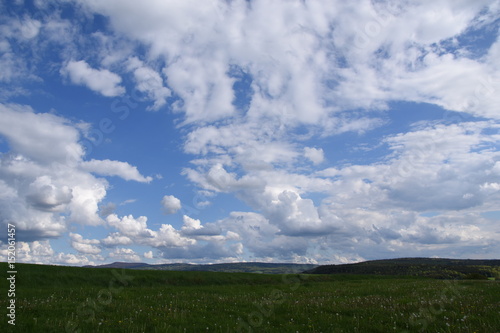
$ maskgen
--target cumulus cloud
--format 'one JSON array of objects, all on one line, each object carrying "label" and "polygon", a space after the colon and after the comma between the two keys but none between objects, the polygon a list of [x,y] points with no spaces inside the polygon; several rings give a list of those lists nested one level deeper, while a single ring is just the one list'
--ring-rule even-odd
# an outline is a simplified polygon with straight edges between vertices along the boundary
[{"label": "cumulus cloud", "polygon": [[94,254],[94,255],[98,254],[102,251],[101,250],[98,245],[100,244],[100,241],[95,239],[93,240],[85,239],[79,234],[74,233],[70,233],[69,235],[71,240],[71,246],[76,250],[81,253],[86,254]]},{"label": "cumulus cloud", "polygon": [[109,253],[109,257],[113,259],[114,261],[135,262],[140,262],[141,259],[139,255],[133,250],[129,248],[116,248],[113,252]]},{"label": "cumulus cloud", "polygon": [[162,199],[161,204],[163,208],[164,213],[167,214],[174,214],[182,208],[181,202],[179,199],[172,195],[165,195]]},{"label": "cumulus cloud", "polygon": [[327,234],[333,231],[330,223],[321,220],[313,201],[309,199],[303,199],[295,192],[287,190],[280,193],[270,205],[265,208],[270,220],[274,224],[280,226],[280,232],[289,235],[303,236]]},{"label": "cumulus cloud", "polygon": [[143,182],[151,180],[140,175],[136,168],[124,162],[91,160],[88,164],[84,159],[83,149],[79,143],[80,133],[77,125],[62,117],[52,114],[36,113],[29,107],[17,105],[0,105],[0,133],[6,140],[10,148],[7,152],[0,153],[0,186],[1,190],[0,213],[0,220],[2,224],[15,222],[20,236],[26,241],[34,241],[50,238],[57,238],[64,234],[71,223],[79,223],[85,225],[97,225],[105,223],[98,214],[100,203],[107,194],[108,182],[104,179],[96,177],[89,172],[97,171],[109,174],[116,174],[125,178]]},{"label": "cumulus cloud", "polygon": [[154,101],[153,107],[147,107],[151,110],[156,111],[166,104],[166,99],[171,96],[171,90],[164,86],[163,79],[160,74],[153,69],[147,66],[140,60],[136,56],[128,61],[128,70],[133,72],[136,83],[136,88],[141,92],[145,93],[148,98]]},{"label": "cumulus cloud", "polygon": [[[147,218],[143,217],[135,218],[132,216],[119,217],[115,214],[108,216],[107,221],[110,226],[115,228],[119,231],[112,233],[99,242],[106,246],[112,248],[118,245],[122,245],[133,244],[152,247],[157,250],[158,256],[165,259],[191,259],[195,260],[218,259],[224,258],[232,260],[242,253],[242,248],[241,239],[238,233],[228,230],[223,231],[223,227],[221,222],[207,223],[202,224],[200,220],[192,218],[188,216],[183,216],[183,224],[182,228],[178,229],[168,224],[162,224],[158,230],[151,230],[147,225]],[[149,251],[144,254],[145,258],[151,259],[153,255],[152,251]]]},{"label": "cumulus cloud", "polygon": [[[16,221],[21,232],[26,232],[29,238],[58,236],[65,230],[68,218],[58,213],[68,213],[70,221],[88,224],[98,224],[100,220],[96,214],[97,204],[105,194],[106,182],[74,169],[82,156],[83,149],[78,145],[78,131],[63,118],[46,114],[37,114],[28,108],[16,106],[10,107],[1,105],[0,110],[4,116],[0,122],[0,133],[7,138],[12,150],[0,155],[0,176],[1,182],[6,191],[6,200],[2,202],[2,222]],[[18,131],[11,130],[17,127]]]},{"label": "cumulus cloud", "polygon": [[[94,265],[96,261],[101,261],[105,258],[99,255],[87,254],[74,254],[54,251],[51,246],[49,240],[42,241],[24,242],[23,241],[17,242],[16,259],[20,262],[27,262],[41,264],[70,265]],[[0,249],[0,253],[7,252],[5,245],[5,250]]]},{"label": "cumulus cloud", "polygon": [[69,61],[61,70],[61,74],[69,78],[73,84],[82,85],[87,87],[91,90],[99,93],[107,97],[113,97],[121,95],[125,93],[125,88],[119,85],[122,81],[120,76],[105,69],[93,69],[84,59],[79,61]]},{"label": "cumulus cloud", "polygon": [[186,247],[191,245],[196,244],[196,240],[192,239],[188,237],[183,237],[178,230],[175,229],[172,225],[168,224],[162,224],[158,232],[153,233],[155,237],[151,239],[148,243],[152,246],[158,248],[171,248]]},{"label": "cumulus cloud", "polygon": [[117,232],[109,234],[106,238],[105,238],[101,240],[101,243],[105,245],[110,247],[118,245],[129,245],[133,243],[132,239]]},{"label": "cumulus cloud", "polygon": [[156,248],[165,247],[179,247],[191,245],[197,242],[193,239],[182,236],[179,231],[175,229],[172,225],[166,224],[162,224],[159,229],[156,231],[149,229],[147,223],[147,217],[143,216],[136,218],[131,215],[120,217],[115,214],[111,214],[106,219],[109,226],[113,227],[119,231],[108,236],[103,242],[107,245],[111,245],[126,242],[130,239],[133,243],[138,244],[151,246]]},{"label": "cumulus cloud", "polygon": [[[181,229],[182,235],[189,236],[197,238],[206,239],[210,239],[206,237],[198,237],[201,236],[217,236],[221,235],[222,231],[216,224],[211,223],[202,225],[200,220],[191,218],[191,217],[184,215],[183,218],[183,225]],[[222,239],[219,236],[218,239]]]},{"label": "cumulus cloud", "polygon": [[45,211],[63,211],[66,205],[71,202],[72,198],[73,198],[72,191],[68,186],[62,186],[61,188],[57,188],[52,182],[51,177],[43,175],[38,177],[30,184],[26,198],[31,206],[37,209]]},{"label": "cumulus cloud", "polygon": [[132,237],[135,236],[145,235],[147,236],[152,233],[147,229],[147,217],[141,216],[136,219],[131,215],[120,218],[115,214],[110,214],[106,219],[107,223],[111,226],[119,230],[123,235]]}]

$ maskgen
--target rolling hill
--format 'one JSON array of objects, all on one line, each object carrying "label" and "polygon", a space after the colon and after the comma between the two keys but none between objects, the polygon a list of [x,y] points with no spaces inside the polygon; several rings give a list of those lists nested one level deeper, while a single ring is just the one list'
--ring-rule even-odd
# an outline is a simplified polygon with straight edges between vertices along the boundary
[{"label": "rolling hill", "polygon": [[309,264],[274,263],[263,263],[255,262],[233,263],[211,264],[190,264],[180,263],[151,265],[146,263],[138,263],[114,262],[114,263],[96,266],[85,266],[83,267],[104,268],[122,268],[127,269],[150,270],[181,271],[200,271],[223,272],[255,273],[274,274],[281,274],[300,273],[306,270],[310,270],[318,266],[317,265]]},{"label": "rolling hill", "polygon": [[[409,276],[330,274],[307,275],[303,274],[266,274],[128,269],[119,267],[144,267],[146,264],[114,263],[111,268],[88,268],[17,263],[15,286],[7,279],[0,279],[0,289],[6,297],[0,297],[0,305],[9,320],[15,317],[15,325],[8,325],[6,319],[0,326],[0,332],[228,332],[417,332],[474,332],[497,333],[500,326],[498,307],[500,303],[500,281],[441,280]],[[428,259],[402,259],[391,262],[396,265],[426,263]],[[8,264],[0,261],[0,271],[8,271]],[[367,262],[355,266],[377,266],[377,262]],[[462,268],[459,261],[451,264]],[[388,261],[377,261],[389,265]],[[15,288],[15,296],[10,292]]]},{"label": "rolling hill", "polygon": [[500,279],[500,260],[445,259],[439,258],[401,258],[399,259],[375,260],[351,264],[329,265],[323,265],[304,271],[307,274],[365,274],[386,275],[409,276],[419,276],[443,279],[489,279]]}]

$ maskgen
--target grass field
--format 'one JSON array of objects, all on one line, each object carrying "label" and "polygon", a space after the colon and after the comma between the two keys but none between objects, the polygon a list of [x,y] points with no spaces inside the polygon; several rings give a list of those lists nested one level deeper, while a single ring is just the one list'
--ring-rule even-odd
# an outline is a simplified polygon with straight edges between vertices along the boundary
[{"label": "grass field", "polygon": [[[500,332],[500,281],[454,281],[383,276],[325,275],[271,275],[239,273],[148,271],[62,267],[17,264],[16,289],[16,327],[7,323],[7,296],[8,284],[5,278],[0,281],[2,317],[0,332],[260,332]],[[6,263],[0,263],[0,269],[7,272]]]}]

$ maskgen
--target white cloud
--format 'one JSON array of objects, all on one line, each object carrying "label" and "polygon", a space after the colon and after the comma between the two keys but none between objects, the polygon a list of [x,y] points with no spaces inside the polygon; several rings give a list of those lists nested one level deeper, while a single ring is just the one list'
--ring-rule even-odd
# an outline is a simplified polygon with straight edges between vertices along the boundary
[{"label": "white cloud", "polygon": [[40,210],[53,212],[56,211],[63,211],[68,203],[70,203],[73,198],[72,191],[68,186],[63,186],[59,188],[52,184],[52,179],[48,176],[39,176],[30,184],[26,198],[30,205]]},{"label": "white cloud", "polygon": [[222,231],[216,224],[209,223],[202,225],[200,220],[191,218],[191,217],[184,215],[183,218],[183,225],[181,229],[181,235],[192,237],[198,239],[210,240],[225,239],[219,235],[221,235]]},{"label": "white cloud", "polygon": [[243,249],[252,253],[255,258],[261,258],[263,261],[266,258],[272,258],[276,261],[291,261],[294,256],[298,255],[303,256],[307,255],[307,251],[309,246],[307,238],[296,237],[292,237],[281,234],[278,227],[270,223],[270,221],[260,214],[247,212],[233,212],[225,219],[218,221],[218,225],[225,229],[228,229],[240,236]]},{"label": "white cloud", "polygon": [[[61,252],[55,252],[52,248],[49,241],[45,240],[46,241],[21,242],[17,242],[16,261],[28,263],[65,265],[76,265],[80,266],[85,265],[91,265],[95,264],[93,260],[103,260],[102,256],[90,254],[69,254]],[[0,253],[4,252],[0,249]]]},{"label": "white cloud", "polygon": [[305,147],[304,150],[304,156],[310,160],[314,164],[319,164],[323,162],[324,160],[324,154],[323,149],[319,148],[320,149],[315,148]]},{"label": "white cloud", "polygon": [[188,216],[185,215],[183,216],[184,228],[189,229],[195,229],[195,230],[203,228],[201,226],[201,221],[196,219],[191,218]]},{"label": "white cloud", "polygon": [[433,52],[423,55],[425,64],[421,70],[410,73],[405,73],[392,82],[393,96],[404,96],[407,100],[421,101],[441,105],[444,109],[468,112],[478,116],[497,118],[493,105],[498,102],[495,92],[499,90],[500,74],[487,65],[470,59],[457,58],[451,54],[439,55]]},{"label": "white cloud", "polygon": [[196,121],[210,121],[220,119],[232,114],[235,112],[232,102],[234,97],[232,87],[234,80],[226,75],[228,68],[226,62],[221,60],[212,58],[211,66],[206,66],[198,61],[198,58],[186,56],[181,58],[170,66],[163,70],[168,79],[168,83],[182,99],[182,103],[178,104],[178,109],[186,112],[187,118],[189,122]]},{"label": "white cloud", "polygon": [[182,208],[181,201],[177,198],[175,196],[169,195],[165,195],[162,199],[161,203],[165,214],[174,214]]},{"label": "white cloud", "polygon": [[121,95],[125,93],[125,88],[119,85],[122,81],[121,77],[114,73],[113,73],[106,69],[102,69],[98,70],[90,67],[88,63],[83,60],[78,61],[69,61],[61,70],[61,74],[68,77],[73,84],[83,85],[94,91],[99,93],[107,97],[112,97]]},{"label": "white cloud", "polygon": [[[340,243],[346,249],[355,238],[357,253],[369,257],[374,243],[380,249],[379,258],[396,253],[400,256],[414,252],[429,256],[432,250],[450,256],[452,250],[458,256],[462,255],[460,247],[466,245],[480,253],[495,243],[497,228],[478,216],[478,212],[493,209],[500,198],[498,188],[484,185],[497,183],[500,177],[496,168],[499,153],[490,147],[500,140],[499,135],[486,135],[489,129],[498,127],[494,122],[471,122],[458,125],[438,125],[421,128],[407,133],[388,137],[386,141],[395,153],[389,161],[375,165],[355,165],[333,170],[326,170],[325,176],[334,178],[329,195],[318,210],[323,221],[331,221],[333,217],[337,219],[335,232],[328,236],[331,240]],[[441,212],[430,218],[423,217],[418,213]]]},{"label": "white cloud", "polygon": [[148,244],[156,248],[174,248],[185,247],[196,244],[196,240],[187,237],[181,236],[180,232],[171,225],[167,224],[162,224],[160,228],[157,232],[154,232],[154,237],[146,242]]},{"label": "white cloud", "polygon": [[[356,255],[347,251],[338,260],[359,260],[363,258],[377,256],[372,250],[376,243],[379,249],[378,257],[393,256],[407,246],[425,256],[440,243],[444,255],[447,248],[457,250],[465,243],[480,250],[484,246],[494,246],[495,232],[485,232],[493,227],[486,222],[480,226],[473,226],[463,220],[430,228],[425,226],[442,220],[441,216],[427,220],[419,217],[419,213],[438,210],[447,212],[492,210],[499,198],[499,154],[494,148],[500,140],[497,123],[491,121],[445,125],[437,124],[418,125],[411,132],[388,136],[384,141],[389,150],[384,162],[368,165],[349,165],[337,168],[329,168],[311,175],[298,175],[287,171],[261,170],[252,170],[240,178],[234,173],[229,173],[220,164],[209,168],[204,175],[200,172],[186,172],[190,179],[203,187],[233,193],[262,214],[250,219],[243,213],[240,220],[234,217],[226,219],[232,223],[219,221],[216,225],[236,233],[242,238],[245,252],[264,257],[277,250],[271,244],[279,244],[300,256],[316,253],[313,259],[321,261],[331,260],[334,249],[355,249]],[[309,193],[321,193],[326,197],[318,207],[313,200],[305,198]],[[197,230],[201,225],[200,220],[186,219],[184,229]],[[265,225],[268,239],[265,243],[248,241],[259,236]],[[318,247],[306,242],[305,236],[316,240]],[[244,226],[260,231],[253,235]],[[470,221],[484,221],[474,216]],[[284,246],[284,242],[296,243]]]},{"label": "white cloud", "polygon": [[133,203],[137,201],[137,199],[127,199],[120,203],[120,206],[127,205]]},{"label": "white cloud", "polygon": [[95,178],[89,174],[79,174],[75,173],[71,175],[74,177],[72,183],[72,190],[73,198],[68,206],[71,213],[70,217],[71,221],[87,225],[99,225],[104,223],[98,215],[99,203],[106,197],[106,189],[108,185],[106,181],[101,179]]},{"label": "white cloud", "polygon": [[106,219],[107,223],[111,226],[117,229],[124,235],[129,237],[138,236],[142,234],[151,234],[147,228],[147,217],[141,216],[136,219],[131,215],[120,218],[115,214],[110,214]]},{"label": "white cloud", "polygon": [[494,170],[499,153],[490,150],[490,146],[500,140],[500,135],[483,135],[488,128],[499,128],[493,122],[478,122],[476,123],[463,123],[459,125],[439,126],[409,133],[388,139],[389,144],[400,151],[401,155],[391,165],[392,177],[387,179],[390,190],[386,192],[392,202],[403,202],[407,205],[417,210],[459,210],[491,204],[496,195],[484,196],[481,192],[481,185],[487,182],[497,182],[500,176]]},{"label": "white cloud", "polygon": [[95,261],[92,260],[101,261],[105,259],[100,255],[78,254],[80,255],[61,253],[62,252],[56,254],[53,259],[46,260],[43,262],[44,264],[48,263],[52,263],[60,265],[71,265],[78,266],[91,265],[95,265]]},{"label": "white cloud", "polygon": [[77,142],[79,138],[79,131],[69,123],[66,119],[47,113],[35,113],[30,107],[18,105],[6,105],[0,104],[0,132],[9,142],[13,150],[43,164],[49,164],[55,162],[63,163],[77,161],[83,157],[83,149]]},{"label": "white cloud", "polygon": [[[388,164],[382,164],[371,166],[352,166],[339,170],[335,176],[342,178],[334,182],[333,188],[340,199],[347,204],[351,199],[358,204],[362,202],[379,202],[424,211],[465,209],[490,204],[494,197],[485,197],[480,193],[481,185],[487,182],[496,182],[499,176],[495,169],[498,152],[490,150],[490,146],[500,139],[499,135],[484,135],[484,131],[491,126],[498,127],[493,122],[480,122],[476,123],[463,123],[459,125],[439,125],[390,137],[385,140],[396,154]],[[464,197],[468,193],[473,194]]]},{"label": "white cloud", "polygon": [[101,243],[107,246],[124,245],[129,245],[133,243],[132,239],[126,236],[124,236],[117,232],[109,234],[106,238],[105,238],[101,240]]},{"label": "white cloud", "polygon": [[128,70],[133,72],[136,83],[136,86],[139,91],[145,93],[149,99],[154,101],[154,106],[147,108],[151,110],[156,111],[166,104],[166,99],[171,96],[171,90],[164,86],[162,76],[150,67],[145,66],[143,62],[135,57],[128,61]]},{"label": "white cloud", "polygon": [[147,251],[149,252],[146,252],[143,254],[144,258],[149,259],[153,259],[154,255],[153,257],[153,252],[151,251]]},{"label": "white cloud", "polygon": [[102,251],[101,250],[98,245],[100,244],[100,240],[95,240],[83,239],[83,237],[79,234],[74,233],[70,233],[69,235],[71,239],[71,246],[76,250],[81,253],[86,254],[94,254],[94,255],[98,254]]},{"label": "white cloud", "polygon": [[39,33],[40,29],[42,25],[40,21],[28,18],[23,21],[19,23],[21,23],[19,28],[22,38],[27,39],[32,39],[36,37]]},{"label": "white cloud", "polygon": [[118,176],[126,180],[131,180],[148,183],[152,181],[153,177],[145,177],[139,173],[136,167],[129,164],[125,162],[118,161],[104,160],[99,160],[91,159],[93,160],[82,162],[81,167],[84,171],[95,173],[106,176]]},{"label": "white cloud", "polygon": [[116,261],[133,262],[140,262],[141,260],[140,256],[133,251],[132,249],[128,248],[116,248],[113,252],[109,253],[109,257]]},{"label": "white cloud", "polygon": [[18,242],[17,247],[16,255],[16,259],[23,261],[32,261],[36,262],[41,261],[51,256],[55,253],[48,241],[35,241],[30,243],[28,242]]},{"label": "white cloud", "polygon": [[98,214],[100,202],[106,197],[108,185],[106,180],[93,176],[85,167],[98,171],[117,174],[125,178],[140,181],[149,181],[150,179],[140,175],[136,168],[124,162],[91,160],[88,165],[83,159],[83,150],[79,143],[80,133],[77,126],[66,119],[52,114],[36,113],[28,107],[16,105],[0,105],[0,133],[7,141],[11,150],[0,154],[0,187],[2,191],[0,206],[0,221],[4,224],[15,221],[20,233],[26,241],[32,241],[59,237],[64,234],[71,223],[79,223],[85,225],[98,225],[104,223]]},{"label": "white cloud", "polygon": [[26,16],[23,19],[11,17],[1,15],[3,25],[0,23],[0,64],[2,68],[0,75],[0,83],[8,83],[10,87],[9,91],[1,91],[0,98],[7,97],[13,95],[28,93],[22,88],[18,87],[17,83],[24,80],[31,81],[39,79],[30,70],[32,63],[32,59],[27,59],[19,55],[22,51],[18,50],[16,45],[24,45],[23,49],[30,49],[32,39],[36,39],[43,24],[39,21]]},{"label": "white cloud", "polygon": [[8,24],[2,26],[2,34],[6,37],[14,38],[21,42],[25,42],[38,36],[43,23],[38,20],[26,16],[22,19],[18,18],[10,17],[7,21]]},{"label": "white cloud", "polygon": [[111,214],[106,219],[108,225],[117,229],[120,233],[113,233],[103,240],[104,244],[109,245],[122,244],[130,239],[133,243],[150,246],[157,248],[164,247],[179,247],[191,245],[196,243],[196,240],[181,236],[180,232],[172,226],[168,224],[162,224],[157,232],[148,228],[147,223],[147,217],[143,216],[136,218],[130,215],[119,218],[116,214]]},{"label": "white cloud", "polygon": [[293,236],[303,236],[327,234],[335,230],[334,228],[333,221],[321,220],[313,201],[309,199],[303,199],[295,192],[287,190],[280,193],[271,203],[268,207],[263,208],[271,223],[277,225],[280,229],[280,233]]},{"label": "white cloud", "polygon": [[[114,214],[107,217],[108,224],[119,231],[111,234],[100,242],[109,247],[113,247],[117,245],[133,244],[151,247],[157,249],[160,257],[173,259],[177,258],[204,259],[233,258],[235,254],[234,250],[239,250],[242,247],[237,245],[240,237],[236,232],[228,231],[222,234],[222,229],[220,223],[208,223],[202,224],[200,220],[194,219],[187,216],[183,216],[184,224],[180,231],[168,224],[162,224],[157,231],[152,230],[148,228],[145,217],[134,218],[133,216],[127,216],[120,218]],[[145,253],[144,258],[152,258],[152,251]]]}]

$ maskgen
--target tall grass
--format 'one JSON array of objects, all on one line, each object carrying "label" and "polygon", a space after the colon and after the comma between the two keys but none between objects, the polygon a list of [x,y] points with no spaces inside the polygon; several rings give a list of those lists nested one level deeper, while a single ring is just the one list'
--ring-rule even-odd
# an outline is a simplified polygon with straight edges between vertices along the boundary
[{"label": "tall grass", "polygon": [[[238,273],[184,272],[148,271],[77,268],[18,264],[16,291],[16,328],[7,325],[5,297],[0,298],[3,317],[0,331],[5,332],[236,332],[473,332],[498,332],[500,325],[500,283],[496,281],[448,281],[417,278],[335,275],[310,276],[292,275],[284,276]],[[3,294],[7,288],[6,280],[0,281],[0,290]],[[0,264],[0,269],[7,271],[5,264]]]}]

